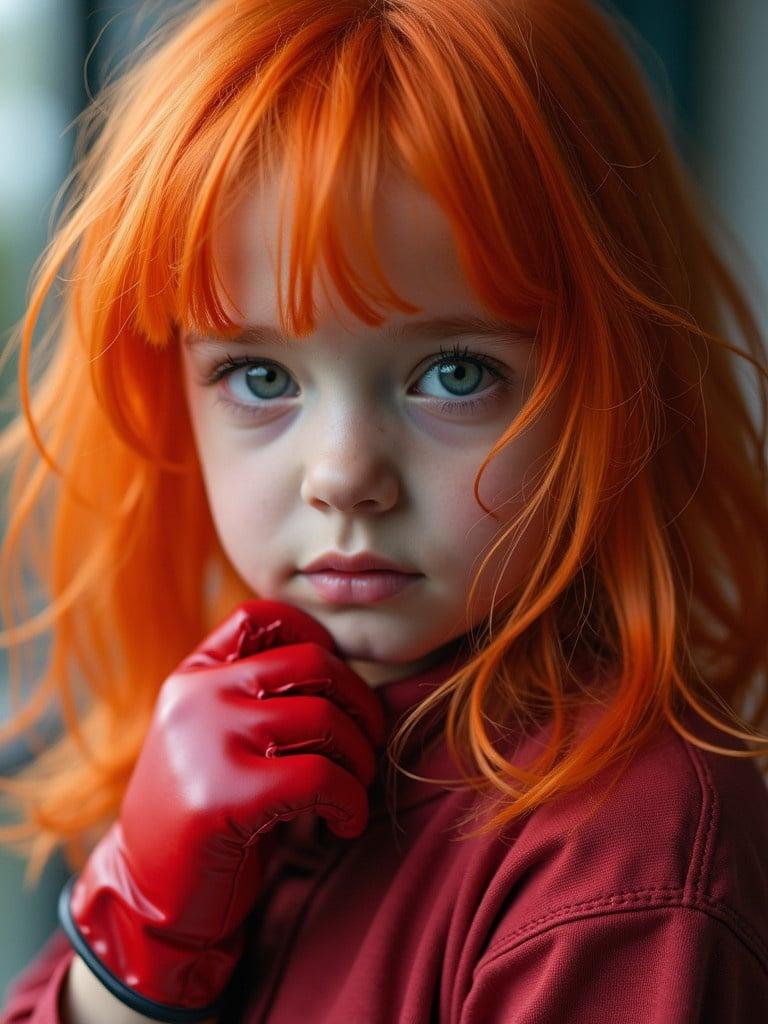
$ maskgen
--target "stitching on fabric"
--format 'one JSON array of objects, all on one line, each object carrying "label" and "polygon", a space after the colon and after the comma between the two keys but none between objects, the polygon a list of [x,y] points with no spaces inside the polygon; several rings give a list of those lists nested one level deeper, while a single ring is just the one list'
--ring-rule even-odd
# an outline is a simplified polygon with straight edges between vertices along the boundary
[{"label": "stitching on fabric", "polygon": [[[725,918],[745,945],[753,945],[760,955],[760,962],[768,974],[768,949],[757,930],[728,905],[711,900],[702,900],[702,906],[676,900],[682,893],[679,887],[660,887],[649,889],[626,890],[592,899],[563,905],[528,922],[494,941],[489,947],[477,966],[478,970],[502,951],[501,947],[505,947],[526,931],[530,932],[538,926],[554,922],[564,924],[579,919],[573,916],[560,916],[567,911],[584,911],[608,908],[613,912],[619,912],[629,904],[644,904],[644,909],[656,909],[666,907],[675,907],[699,911],[717,919]],[[655,908],[651,903],[654,896],[660,901]],[[535,936],[529,933],[522,941],[527,941]]]},{"label": "stitching on fabric", "polygon": [[[711,865],[714,843],[715,819],[718,808],[718,795],[713,783],[707,759],[703,755],[703,751],[686,741],[674,730],[670,730],[679,746],[686,754],[691,764],[702,791],[702,797],[709,795],[709,809],[707,823],[702,826],[701,818],[695,835],[692,852],[692,858],[689,875],[693,882],[694,897],[707,899],[703,895],[705,875],[705,863]],[[698,862],[695,854],[701,843],[703,847]]]},{"label": "stitching on fabric", "polygon": [[[709,877],[708,872],[712,864],[714,845],[715,823],[715,811],[719,809],[719,797],[712,781],[708,760],[703,755],[703,751],[698,753],[692,753],[693,759],[698,759],[704,773],[710,796],[710,811],[709,820],[706,832],[706,843],[701,862],[701,869],[697,885],[697,895],[705,898],[702,891],[705,878],[705,863],[707,867],[707,881]],[[691,746],[686,743],[686,747]]]}]

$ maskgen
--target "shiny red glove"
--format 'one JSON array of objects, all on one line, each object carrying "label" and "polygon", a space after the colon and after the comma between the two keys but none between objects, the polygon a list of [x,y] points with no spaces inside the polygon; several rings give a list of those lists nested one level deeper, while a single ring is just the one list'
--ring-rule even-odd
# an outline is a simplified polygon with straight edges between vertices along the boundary
[{"label": "shiny red glove", "polygon": [[244,941],[244,921],[259,894],[263,876],[263,838],[277,823],[307,813],[321,815],[339,836],[358,837],[368,821],[367,789],[376,775],[375,751],[385,744],[383,708],[370,687],[333,652],[333,637],[316,620],[288,603],[254,599],[239,606],[162,684],[149,728],[115,822],[91,854],[79,877],[71,877],[58,901],[61,922],[76,949],[98,977],[121,1000],[144,1015],[167,1021],[198,1021],[217,1013],[220,997],[241,954]]}]

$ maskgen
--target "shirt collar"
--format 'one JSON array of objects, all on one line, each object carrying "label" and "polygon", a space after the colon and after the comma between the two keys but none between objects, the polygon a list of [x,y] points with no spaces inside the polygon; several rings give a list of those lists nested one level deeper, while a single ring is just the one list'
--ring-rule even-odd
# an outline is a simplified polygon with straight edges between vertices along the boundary
[{"label": "shirt collar", "polygon": [[[374,691],[380,699],[384,709],[387,739],[391,737],[398,723],[431,692],[466,663],[471,654],[471,644],[466,633],[446,646],[437,662],[406,677],[383,683]],[[442,707],[424,715],[409,732],[397,758],[397,762],[408,769],[427,776],[434,775],[443,778],[459,778],[454,765],[448,756],[443,739],[430,749],[426,757],[421,757],[425,745],[442,727],[445,709]],[[446,794],[446,789],[429,782],[414,780],[396,771],[397,808],[407,807]],[[374,819],[388,813],[388,782],[388,760],[385,753],[380,753],[375,781],[369,791],[370,818]]]},{"label": "shirt collar", "polygon": [[426,668],[413,673],[408,676],[380,684],[375,690],[383,705],[389,735],[392,727],[405,713],[422,700],[467,661],[470,653],[470,646],[467,636],[463,635],[446,646],[438,660]]}]

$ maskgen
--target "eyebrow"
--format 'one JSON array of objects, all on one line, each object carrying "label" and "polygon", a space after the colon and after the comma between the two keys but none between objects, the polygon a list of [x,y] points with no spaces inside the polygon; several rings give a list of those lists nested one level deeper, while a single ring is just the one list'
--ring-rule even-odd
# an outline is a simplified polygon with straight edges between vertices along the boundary
[{"label": "eyebrow", "polygon": [[[385,329],[382,336],[386,339],[394,341],[417,337],[429,338],[452,337],[471,334],[491,338],[503,338],[505,342],[533,340],[534,331],[511,322],[477,314],[449,314],[442,316],[418,320]],[[282,344],[289,343],[291,339],[280,331],[266,324],[250,324],[236,335],[229,337],[222,335],[197,335],[193,333],[187,334],[187,343],[190,348],[200,345],[226,343],[238,345],[250,345],[274,343]]]}]

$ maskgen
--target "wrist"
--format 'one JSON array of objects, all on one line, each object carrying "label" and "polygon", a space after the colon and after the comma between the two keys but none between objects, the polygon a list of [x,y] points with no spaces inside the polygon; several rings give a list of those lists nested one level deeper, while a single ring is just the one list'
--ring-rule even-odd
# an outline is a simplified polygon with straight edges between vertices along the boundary
[{"label": "wrist", "polygon": [[[79,957],[102,987],[125,1007],[140,1015],[139,1019],[148,1018],[173,1024],[192,1024],[197,1021],[205,1024],[216,1019],[221,1010],[221,996],[201,1007],[191,1007],[155,999],[126,983],[129,979],[119,978],[96,953],[84,936],[72,912],[71,905],[71,895],[78,876],[72,875],[61,889],[58,904],[58,915],[60,923]],[[126,1017],[126,1024],[132,1018]]]},{"label": "wrist", "polygon": [[[104,1024],[105,1020],[112,1024],[142,1024],[153,1019],[139,1013],[121,1002],[100,982],[80,956],[75,956],[68,969],[65,979],[58,1008],[61,1024]],[[209,1017],[201,1024],[218,1024],[219,1017]]]}]

